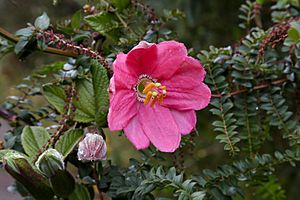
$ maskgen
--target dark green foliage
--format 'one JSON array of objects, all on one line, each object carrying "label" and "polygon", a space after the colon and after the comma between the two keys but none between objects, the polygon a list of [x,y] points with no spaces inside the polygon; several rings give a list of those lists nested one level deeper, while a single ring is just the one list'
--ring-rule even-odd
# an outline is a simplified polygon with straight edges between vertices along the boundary
[{"label": "dark green foliage", "polygon": [[50,178],[50,182],[53,190],[58,196],[66,198],[67,197],[74,191],[75,187],[75,181],[71,174],[67,171],[63,170],[62,171],[58,171],[55,175]]},{"label": "dark green foliage", "polygon": [[27,158],[16,156],[13,154],[9,155],[6,155],[3,160],[4,164],[4,167],[9,174],[25,187],[32,196],[38,200],[43,200],[41,199],[49,200],[53,198],[54,194],[47,182],[47,179],[45,178],[34,170],[26,159]]}]

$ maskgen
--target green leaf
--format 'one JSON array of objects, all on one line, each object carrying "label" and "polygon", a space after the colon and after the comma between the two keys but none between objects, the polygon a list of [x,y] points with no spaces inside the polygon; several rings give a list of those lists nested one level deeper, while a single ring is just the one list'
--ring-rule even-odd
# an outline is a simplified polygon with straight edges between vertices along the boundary
[{"label": "green leaf", "polygon": [[73,15],[71,19],[71,25],[73,29],[77,29],[80,28],[82,17],[82,15],[81,10],[79,10],[74,14]]},{"label": "green leaf", "polygon": [[0,163],[4,162],[3,161],[4,156],[6,156],[10,154],[14,154],[19,155],[25,157],[26,157],[26,155],[22,153],[15,150],[7,149],[3,149],[5,150],[0,150]]},{"label": "green leaf", "polygon": [[121,11],[129,6],[130,2],[130,0],[112,0],[112,3],[114,7],[115,7],[120,11]]},{"label": "green leaf", "polygon": [[33,197],[38,200],[49,200],[53,199],[54,194],[48,183],[48,180],[39,173],[36,172],[32,167],[26,158],[13,155],[9,156],[5,156],[4,165],[5,170],[15,179],[22,184]]},{"label": "green leaf", "polygon": [[32,35],[33,31],[31,27],[26,27],[28,28],[23,28],[19,30],[15,33],[16,36],[20,37],[24,36],[22,37],[28,37]]},{"label": "green leaf", "polygon": [[37,17],[34,24],[35,27],[40,29],[43,30],[47,29],[48,28],[50,24],[50,20],[47,14],[44,12],[41,16]]},{"label": "green leaf", "polygon": [[85,123],[94,121],[95,117],[95,113],[96,109],[95,105],[94,96],[93,85],[91,81],[87,79],[76,80],[76,86],[75,86],[77,94],[78,100],[78,101],[74,100],[74,104],[76,108],[74,120]]},{"label": "green leaf", "polygon": [[27,38],[23,37],[21,37],[21,38],[15,46],[15,49],[14,50],[17,55],[21,53],[25,47],[29,42],[29,40]]},{"label": "green leaf", "polygon": [[29,157],[33,157],[36,156],[36,155],[43,145],[47,143],[48,139],[50,138],[50,134],[42,127],[32,126],[25,126],[22,132],[21,139],[22,146]]},{"label": "green leaf", "polygon": [[66,104],[64,100],[65,99],[67,98],[67,94],[66,96],[64,89],[62,87],[52,84],[47,84],[43,86],[43,93],[48,102],[56,108],[60,113],[64,113],[64,108]]},{"label": "green leaf", "polygon": [[109,101],[109,96],[107,88],[108,88],[109,84],[107,73],[105,69],[98,61],[94,60],[92,60],[91,65],[92,76],[93,82],[93,86],[95,98],[96,106],[95,120],[99,127],[106,125],[107,120],[106,119],[108,109]]},{"label": "green leaf", "polygon": [[[106,109],[101,105],[104,103],[96,103],[97,101],[95,100],[94,91],[93,85],[91,81],[87,79],[83,79],[76,82],[76,87],[77,96],[79,100],[74,100],[74,105],[76,108],[74,119],[76,121],[85,123],[92,122],[96,120],[98,124],[102,125],[106,123],[106,114],[100,114],[103,113],[107,113],[107,106]],[[52,84],[48,84],[43,86],[43,93],[48,102],[52,105],[61,113],[65,112],[64,108],[66,104],[64,100],[67,98],[64,89],[58,86]],[[105,93],[103,97],[97,97],[101,101],[104,96],[105,100],[107,96],[106,97]],[[98,111],[96,105],[100,107]],[[96,115],[98,112],[99,116]]]},{"label": "green leaf", "polygon": [[206,194],[206,193],[202,191],[197,191],[199,192],[194,192],[191,196],[192,200],[203,200]]},{"label": "green leaf", "polygon": [[80,184],[76,184],[75,189],[72,194],[67,198],[70,200],[89,200],[91,199],[90,194],[88,190],[85,186]]},{"label": "green leaf", "polygon": [[60,152],[63,156],[65,159],[68,155],[68,154],[72,152],[72,151],[83,136],[83,131],[79,129],[71,129],[64,133],[64,134],[56,144],[55,147],[56,150]]},{"label": "green leaf", "polygon": [[292,28],[295,28],[298,32],[299,34],[300,30],[300,22],[296,21],[294,21],[290,23]]},{"label": "green leaf", "polygon": [[81,31],[81,32],[77,34],[72,37],[72,41],[77,42],[81,41],[85,39],[88,39],[92,37],[90,32],[85,31]]},{"label": "green leaf", "polygon": [[294,41],[294,42],[298,42],[300,40],[299,36],[299,32],[294,28],[292,28],[288,30],[288,37]]},{"label": "green leaf", "polygon": [[[75,86],[78,101],[74,98],[73,103],[76,108],[74,120],[79,122],[86,123],[96,121],[99,126],[105,126],[107,122],[106,118],[108,110],[109,99],[107,90],[109,83],[108,77],[105,68],[99,64],[96,60],[91,61],[92,80],[86,79],[81,79],[76,81]],[[65,113],[64,108],[66,104],[65,100],[67,96],[63,88],[57,85],[51,84],[47,84],[43,86],[43,93],[48,102],[56,108],[60,113]]]},{"label": "green leaf", "polygon": [[61,170],[57,171],[55,175],[54,175],[50,178],[50,182],[53,190],[58,196],[66,198],[71,194],[72,194],[75,188],[75,181],[73,177],[68,171],[64,170]]},{"label": "green leaf", "polygon": [[107,33],[119,27],[119,24],[117,16],[115,14],[106,12],[102,12],[94,15],[90,15],[86,17],[85,16],[85,21],[95,30],[102,34],[107,36],[110,37],[109,33],[108,35]]}]

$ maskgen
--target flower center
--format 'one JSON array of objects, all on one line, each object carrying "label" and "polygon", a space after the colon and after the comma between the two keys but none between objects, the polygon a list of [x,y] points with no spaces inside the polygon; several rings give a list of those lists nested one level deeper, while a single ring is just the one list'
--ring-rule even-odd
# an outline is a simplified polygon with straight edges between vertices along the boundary
[{"label": "flower center", "polygon": [[150,103],[150,107],[153,107],[157,101],[160,105],[163,103],[163,99],[165,98],[167,93],[166,88],[166,86],[162,86],[161,83],[157,82],[157,80],[152,78],[151,76],[145,74],[141,74],[139,78],[136,85],[135,84],[134,89],[136,92],[137,96],[137,100],[144,103],[144,105],[146,105]]}]

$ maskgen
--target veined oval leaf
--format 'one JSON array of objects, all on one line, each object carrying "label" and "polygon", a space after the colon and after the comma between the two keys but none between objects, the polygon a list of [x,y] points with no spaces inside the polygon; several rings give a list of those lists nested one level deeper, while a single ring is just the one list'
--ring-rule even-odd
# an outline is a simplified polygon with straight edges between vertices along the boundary
[{"label": "veined oval leaf", "polygon": [[65,159],[67,157],[69,153],[71,153],[73,149],[74,149],[77,144],[81,139],[83,135],[83,131],[80,129],[69,129],[64,135],[60,137],[60,140],[56,143],[55,148],[58,151],[62,154]]},{"label": "veined oval leaf", "polygon": [[36,156],[39,150],[43,145],[47,143],[48,139],[50,138],[50,134],[42,127],[32,126],[25,126],[22,132],[21,139],[21,141],[22,145],[26,153],[29,157],[33,157]]}]

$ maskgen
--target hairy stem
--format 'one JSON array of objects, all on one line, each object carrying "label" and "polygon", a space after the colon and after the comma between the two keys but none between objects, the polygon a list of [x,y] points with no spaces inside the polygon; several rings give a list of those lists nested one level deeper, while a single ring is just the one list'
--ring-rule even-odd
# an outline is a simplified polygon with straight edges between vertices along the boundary
[{"label": "hairy stem", "polygon": [[[56,55],[71,57],[76,57],[80,54],[78,54],[74,52],[58,49],[56,48],[48,47],[44,50],[43,50],[44,52]],[[13,34],[0,27],[0,36],[12,42],[17,43],[19,40],[19,38],[14,36]]]}]

